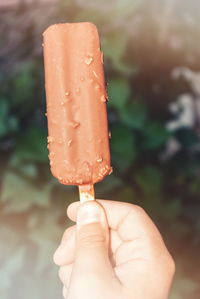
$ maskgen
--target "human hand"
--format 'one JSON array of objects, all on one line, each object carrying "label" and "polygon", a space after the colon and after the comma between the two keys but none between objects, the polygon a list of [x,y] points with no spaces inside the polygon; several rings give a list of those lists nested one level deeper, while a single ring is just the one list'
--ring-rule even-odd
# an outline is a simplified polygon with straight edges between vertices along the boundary
[{"label": "human hand", "polygon": [[70,205],[67,212],[70,219],[77,222],[77,225],[69,228],[65,231],[60,245],[54,255],[54,260],[56,264],[60,266],[59,274],[60,278],[64,285],[63,292],[64,298],[71,299],[166,299],[168,296],[175,268],[173,260],[168,251],[157,228],[142,208],[131,204],[104,200],[98,200],[98,202],[88,202],[81,204],[77,202]]}]

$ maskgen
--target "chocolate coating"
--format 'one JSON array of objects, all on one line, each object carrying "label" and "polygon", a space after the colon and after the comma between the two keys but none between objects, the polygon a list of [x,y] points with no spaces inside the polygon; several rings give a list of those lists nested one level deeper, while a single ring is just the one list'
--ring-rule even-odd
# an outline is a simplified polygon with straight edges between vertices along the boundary
[{"label": "chocolate coating", "polygon": [[49,155],[51,170],[52,174],[63,184],[72,185],[93,184],[101,180],[112,171],[110,164],[110,157],[107,119],[106,102],[107,96],[105,86],[102,58],[102,54],[100,50],[99,38],[96,26],[91,23],[68,23],[50,26],[44,33],[44,53],[45,77],[48,129],[49,134],[48,141]]}]

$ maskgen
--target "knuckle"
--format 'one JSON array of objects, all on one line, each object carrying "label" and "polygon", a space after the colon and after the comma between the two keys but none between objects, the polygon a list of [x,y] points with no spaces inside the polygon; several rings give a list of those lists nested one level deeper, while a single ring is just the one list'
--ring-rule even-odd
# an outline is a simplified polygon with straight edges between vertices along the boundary
[{"label": "knuckle", "polygon": [[60,266],[60,262],[59,257],[57,253],[57,251],[56,251],[53,256],[53,262],[58,266]]},{"label": "knuckle", "polygon": [[134,218],[135,219],[143,219],[147,217],[147,214],[143,208],[138,205],[131,205],[129,212],[126,217],[130,219]]},{"label": "knuckle", "polygon": [[137,212],[135,213],[146,215],[146,213],[144,209],[140,206],[138,205],[134,205],[133,208],[134,212]]},{"label": "knuckle", "polygon": [[63,288],[62,293],[64,298],[67,299],[67,289],[64,285]]},{"label": "knuckle", "polygon": [[106,239],[103,233],[99,232],[89,232],[91,233],[86,232],[82,232],[79,236],[79,242],[82,246],[89,247],[101,247],[105,245]]},{"label": "knuckle", "polygon": [[[163,258],[163,253],[162,256],[160,258],[160,264],[159,268],[161,273],[162,273],[162,275],[169,279],[171,281],[175,273],[175,263],[173,259],[169,253],[168,251],[167,254],[165,252],[165,258]],[[155,262],[158,262],[158,260],[157,258]]]},{"label": "knuckle", "polygon": [[75,233],[75,225],[72,226],[66,229],[64,233],[63,232],[62,241],[63,241],[67,240],[72,237]]},{"label": "knuckle", "polygon": [[64,285],[66,281],[65,276],[65,270],[64,266],[61,266],[59,269],[58,274],[59,278]]},{"label": "knuckle", "polygon": [[174,276],[176,268],[175,262],[171,255],[169,257],[168,265],[169,273],[172,275],[170,276]]},{"label": "knuckle", "polygon": [[71,269],[67,266],[61,266],[58,272],[58,275],[61,281],[64,285],[66,287],[68,287],[70,282],[71,275],[72,269]]},{"label": "knuckle", "polygon": [[61,240],[63,241],[67,240],[70,236],[70,230],[68,229],[66,230],[64,231],[66,232],[64,232]]}]

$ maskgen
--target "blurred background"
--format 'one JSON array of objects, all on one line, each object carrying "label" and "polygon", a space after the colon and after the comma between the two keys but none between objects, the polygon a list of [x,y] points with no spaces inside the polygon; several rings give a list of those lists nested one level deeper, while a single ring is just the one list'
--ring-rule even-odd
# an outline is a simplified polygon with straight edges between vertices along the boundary
[{"label": "blurred background", "polygon": [[200,2],[195,0],[64,0],[60,1],[56,0],[0,0],[0,190],[1,194],[0,215],[0,299],[44,299],[61,299],[61,285],[57,277],[57,267],[53,265],[52,256],[64,230],[70,224],[66,216],[66,209],[70,202],[78,200],[77,188],[62,186],[50,175],[46,145],[47,131],[45,113],[45,99],[42,48],[42,33],[50,24],[64,22],[92,21],[98,26],[105,58],[105,67],[109,96],[108,108],[109,126],[112,134],[111,143],[113,174],[96,186],[97,197],[129,202],[141,205],[149,214],[158,226],[176,262],[177,271],[170,299],[195,299],[200,298],[200,167],[200,20],[199,16]]}]

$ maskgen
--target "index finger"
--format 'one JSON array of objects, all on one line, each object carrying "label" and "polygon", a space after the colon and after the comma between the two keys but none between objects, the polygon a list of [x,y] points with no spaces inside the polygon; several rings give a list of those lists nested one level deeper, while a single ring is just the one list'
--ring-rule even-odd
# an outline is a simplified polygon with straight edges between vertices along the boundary
[{"label": "index finger", "polygon": [[[156,227],[151,219],[141,207],[131,204],[123,202],[112,201],[106,200],[97,200],[103,207],[106,213],[107,218],[109,226],[112,230],[117,230],[120,235],[124,241],[132,240],[136,238],[144,236],[145,237],[157,238],[161,238],[161,237]],[[68,208],[67,213],[71,220],[76,221],[77,210],[81,202],[76,202],[71,204]]]}]

